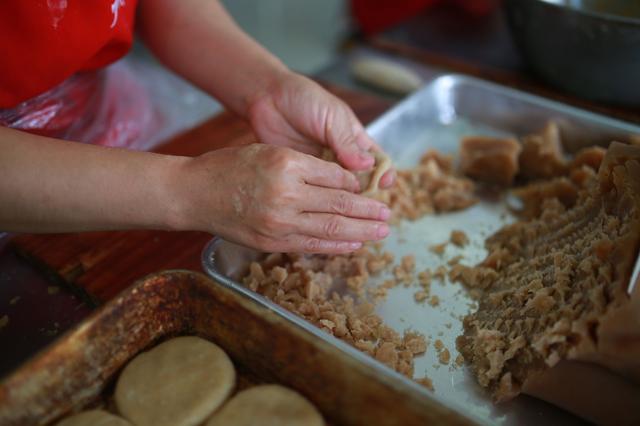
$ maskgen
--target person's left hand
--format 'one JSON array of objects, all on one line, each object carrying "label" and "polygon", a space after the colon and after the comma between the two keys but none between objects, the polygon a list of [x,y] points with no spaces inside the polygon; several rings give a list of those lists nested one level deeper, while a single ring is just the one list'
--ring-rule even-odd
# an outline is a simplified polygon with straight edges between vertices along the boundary
[{"label": "person's left hand", "polygon": [[[368,135],[350,107],[307,77],[288,71],[275,81],[267,91],[256,98],[248,108],[248,118],[256,135],[261,142],[275,145],[286,146],[301,152],[318,156],[324,148],[332,148],[340,164],[349,170],[356,171],[365,170],[373,167],[374,159],[369,151],[380,149]],[[380,180],[380,187],[386,188],[392,185],[395,177],[395,170],[389,170]]]}]

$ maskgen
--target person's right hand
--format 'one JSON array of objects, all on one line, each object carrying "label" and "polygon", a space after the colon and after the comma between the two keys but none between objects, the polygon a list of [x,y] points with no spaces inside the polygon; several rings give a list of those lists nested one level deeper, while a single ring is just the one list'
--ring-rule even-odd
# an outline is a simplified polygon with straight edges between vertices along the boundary
[{"label": "person's right hand", "polygon": [[268,252],[343,253],[358,249],[364,241],[378,240],[388,236],[389,228],[385,222],[389,219],[390,211],[383,203],[355,194],[360,187],[353,174],[337,165],[287,148],[262,144],[254,144],[248,146],[227,148],[210,152],[199,157],[189,159],[181,166],[178,178],[180,197],[185,200],[181,214],[184,227],[210,232],[234,242]]}]

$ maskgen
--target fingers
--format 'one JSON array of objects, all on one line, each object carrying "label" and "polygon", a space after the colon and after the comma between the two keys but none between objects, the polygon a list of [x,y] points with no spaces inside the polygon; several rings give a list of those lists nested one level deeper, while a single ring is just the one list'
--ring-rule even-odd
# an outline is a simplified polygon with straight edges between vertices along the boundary
[{"label": "fingers", "polygon": [[311,197],[307,197],[303,206],[301,206],[301,212],[308,213],[328,213],[335,214],[347,217],[373,220],[386,221],[390,218],[390,210],[384,203],[362,196],[344,191],[334,189],[318,188]]},{"label": "fingers", "polygon": [[351,192],[357,192],[361,189],[357,178],[350,172],[344,169],[335,163],[328,162],[312,156],[306,156],[304,164],[304,171],[302,175],[305,183],[316,186],[327,188],[341,189]]},{"label": "fingers", "polygon": [[379,187],[383,189],[385,189],[389,188],[394,184],[396,177],[396,173],[394,169],[390,169],[382,176],[379,183]]},{"label": "fingers", "polygon": [[390,231],[388,225],[383,222],[351,218],[336,214],[324,213],[301,213],[296,221],[297,233],[330,241],[376,241],[387,237]]},{"label": "fingers", "polygon": [[291,252],[295,252],[311,254],[344,254],[352,252],[362,247],[362,242],[342,241],[336,241],[302,235],[293,235],[286,240],[286,249],[281,251]]},{"label": "fingers", "polygon": [[372,155],[368,152],[374,143],[366,133],[363,127],[356,117],[351,109],[340,101],[335,101],[340,103],[333,106],[326,114],[324,118],[324,141],[335,152],[339,162],[347,168],[351,170],[364,170],[372,167],[375,161]]}]

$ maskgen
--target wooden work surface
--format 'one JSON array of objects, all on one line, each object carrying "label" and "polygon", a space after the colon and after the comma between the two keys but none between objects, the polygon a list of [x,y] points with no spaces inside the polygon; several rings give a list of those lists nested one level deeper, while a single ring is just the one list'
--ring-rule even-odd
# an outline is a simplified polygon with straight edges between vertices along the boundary
[{"label": "wooden work surface", "polygon": [[[95,302],[103,302],[108,300],[134,281],[148,274],[162,270],[180,268],[201,271],[200,254],[205,244],[212,238],[210,234],[195,232],[133,231],[104,232],[40,235],[25,234],[14,237],[12,241],[13,247],[22,255],[54,278],[79,287]],[[255,140],[247,124],[231,114],[224,112],[190,131],[179,136],[156,149],[159,153],[196,156],[205,152],[227,146],[248,143]],[[330,86],[331,91],[346,101],[364,123],[371,121],[387,109],[391,103],[375,97]]]}]

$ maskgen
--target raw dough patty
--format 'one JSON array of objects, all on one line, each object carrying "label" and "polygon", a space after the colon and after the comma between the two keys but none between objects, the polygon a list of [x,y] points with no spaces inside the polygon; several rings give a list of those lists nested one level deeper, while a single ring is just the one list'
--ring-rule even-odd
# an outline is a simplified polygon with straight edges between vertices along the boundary
[{"label": "raw dough patty", "polygon": [[171,339],[150,350],[139,355],[125,367],[116,385],[115,396],[116,405],[122,415],[138,426],[170,426],[188,426],[200,424],[217,408],[223,403],[233,389],[235,381],[235,371],[232,363],[223,350],[214,344],[198,337],[188,336]]},{"label": "raw dough patty", "polygon": [[101,410],[89,410],[67,417],[55,425],[58,426],[133,426],[128,421],[112,414]]},{"label": "raw dough patty", "polygon": [[315,407],[303,397],[294,391],[278,385],[263,385],[253,387],[238,393],[217,413],[207,422],[206,426],[320,426],[325,425],[322,417]]}]

